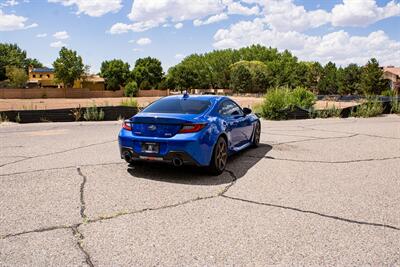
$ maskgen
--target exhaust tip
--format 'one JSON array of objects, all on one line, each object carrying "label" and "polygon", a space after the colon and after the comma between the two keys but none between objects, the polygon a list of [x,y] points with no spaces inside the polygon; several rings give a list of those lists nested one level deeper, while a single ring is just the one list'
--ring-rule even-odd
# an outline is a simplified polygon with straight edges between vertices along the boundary
[{"label": "exhaust tip", "polygon": [[179,167],[183,165],[183,163],[182,159],[178,158],[173,158],[172,162],[174,166]]},{"label": "exhaust tip", "polygon": [[123,153],[123,157],[127,163],[130,163],[132,159],[132,157],[131,153],[126,151],[126,152]]}]

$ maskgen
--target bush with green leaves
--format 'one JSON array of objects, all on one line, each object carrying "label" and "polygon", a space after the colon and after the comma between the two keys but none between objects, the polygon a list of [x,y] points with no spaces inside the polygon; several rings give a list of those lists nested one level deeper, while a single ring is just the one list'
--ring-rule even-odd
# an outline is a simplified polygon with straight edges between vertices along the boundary
[{"label": "bush with green leaves", "polygon": [[303,87],[296,87],[295,89],[290,91],[288,97],[289,105],[292,107],[297,106],[302,108],[307,109],[311,108],[315,103],[316,99],[314,94],[310,91]]},{"label": "bush with green leaves", "polygon": [[83,116],[86,121],[99,121],[104,120],[104,115],[105,115],[103,110],[102,109],[98,109],[96,105],[94,104],[90,107],[86,108],[85,112]]},{"label": "bush with green leaves", "polygon": [[350,116],[355,117],[363,117],[365,118],[378,116],[382,114],[384,109],[382,103],[375,98],[368,98],[366,102],[353,108]]},{"label": "bush with green leaves", "polygon": [[287,110],[293,109],[295,106],[300,107],[304,109],[309,109],[313,106],[315,102],[315,98],[314,94],[306,89],[301,87],[298,87],[291,91],[289,88],[276,88],[268,91],[264,98],[261,108],[261,113],[262,117],[269,119],[276,120],[287,119]]},{"label": "bush with green leaves", "polygon": [[398,114],[400,114],[400,103],[397,97],[398,96],[393,96],[391,99],[391,113]]},{"label": "bush with green leaves", "polygon": [[127,83],[124,89],[124,95],[130,97],[137,96],[139,89],[136,82],[134,81],[130,81],[132,82]]},{"label": "bush with green leaves", "polygon": [[26,72],[23,68],[18,68],[13,66],[9,66],[7,67],[6,68],[6,74],[10,81],[10,85],[13,87],[19,88],[23,88],[25,86],[28,79],[28,76]]},{"label": "bush with green leaves", "polygon": [[121,103],[122,106],[125,106],[137,108],[138,106],[136,99],[132,98],[130,98],[126,100],[122,100]]}]

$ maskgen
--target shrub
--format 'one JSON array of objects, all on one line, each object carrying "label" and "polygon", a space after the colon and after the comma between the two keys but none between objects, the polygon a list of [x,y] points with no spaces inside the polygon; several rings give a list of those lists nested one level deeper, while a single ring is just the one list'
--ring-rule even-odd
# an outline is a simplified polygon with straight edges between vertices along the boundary
[{"label": "shrub", "polygon": [[94,104],[90,107],[86,108],[86,110],[83,116],[85,120],[90,121],[100,121],[104,119],[104,112],[102,109],[98,109],[96,105]]},{"label": "shrub", "polygon": [[286,88],[276,88],[268,91],[264,98],[262,105],[261,115],[265,118],[276,120],[285,119],[287,118],[287,109],[292,109],[296,106],[300,107],[304,109],[310,109],[315,102],[315,98],[314,94],[306,89],[301,87],[298,87],[293,90]]},{"label": "shrub", "polygon": [[400,114],[400,103],[397,97],[396,96],[392,96],[391,101],[391,113]]},{"label": "shrub", "polygon": [[74,117],[75,121],[79,121],[81,119],[82,115],[82,112],[80,104],[78,107],[71,110],[71,115]]},{"label": "shrub", "polygon": [[127,96],[131,96],[129,97],[136,96],[137,96],[139,90],[136,82],[134,81],[132,81],[127,84],[126,85],[124,89],[124,95]]},{"label": "shrub", "polygon": [[383,112],[383,104],[376,99],[370,98],[366,102],[358,106],[354,107],[351,113],[351,116],[356,117],[363,117],[365,118],[370,117],[374,117],[382,114]]},{"label": "shrub", "polygon": [[278,120],[285,119],[286,117],[286,113],[285,115],[284,109],[288,108],[288,97],[290,93],[288,88],[274,88],[276,89],[269,90],[265,96],[263,101],[261,115],[265,118],[274,120]]},{"label": "shrub", "polygon": [[132,98],[130,98],[126,100],[122,100],[121,103],[122,106],[125,106],[137,108],[138,106],[136,99]]},{"label": "shrub", "polygon": [[4,114],[0,113],[0,123],[7,122],[9,121],[7,116]]},{"label": "shrub", "polygon": [[310,91],[302,87],[297,87],[292,91],[290,92],[289,96],[289,100],[290,106],[297,106],[302,108],[307,109],[311,108],[315,103],[315,95]]},{"label": "shrub", "polygon": [[6,67],[6,74],[10,81],[10,85],[14,87],[20,88],[24,87],[28,79],[28,75],[26,73],[24,69],[11,66],[12,67]]}]

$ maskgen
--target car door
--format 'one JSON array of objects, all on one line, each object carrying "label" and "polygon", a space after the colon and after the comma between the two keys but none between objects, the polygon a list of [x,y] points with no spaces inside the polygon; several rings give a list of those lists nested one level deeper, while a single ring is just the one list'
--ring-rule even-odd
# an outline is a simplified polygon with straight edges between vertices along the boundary
[{"label": "car door", "polygon": [[230,147],[235,147],[240,146],[245,143],[246,143],[248,139],[246,133],[246,119],[240,107],[234,102],[230,100],[226,100],[221,103],[219,111],[220,114],[224,119],[226,123],[226,131],[230,137],[231,142]]}]

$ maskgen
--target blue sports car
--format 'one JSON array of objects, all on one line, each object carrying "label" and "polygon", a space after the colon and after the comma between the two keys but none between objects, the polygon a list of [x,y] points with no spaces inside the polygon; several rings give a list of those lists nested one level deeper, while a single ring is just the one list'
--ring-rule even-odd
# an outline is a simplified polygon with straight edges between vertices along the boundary
[{"label": "blue sports car", "polygon": [[165,97],[154,102],[133,117],[123,122],[123,126],[119,134],[119,142],[121,158],[125,159],[128,163],[138,160],[158,161],[169,162],[176,166],[180,166],[184,164],[193,164],[199,166],[207,166],[212,174],[218,175],[224,171],[228,156],[251,146],[256,147],[259,143],[260,139],[261,125],[258,117],[248,108],[242,108],[228,97],[211,95],[191,96],[186,94]]}]

